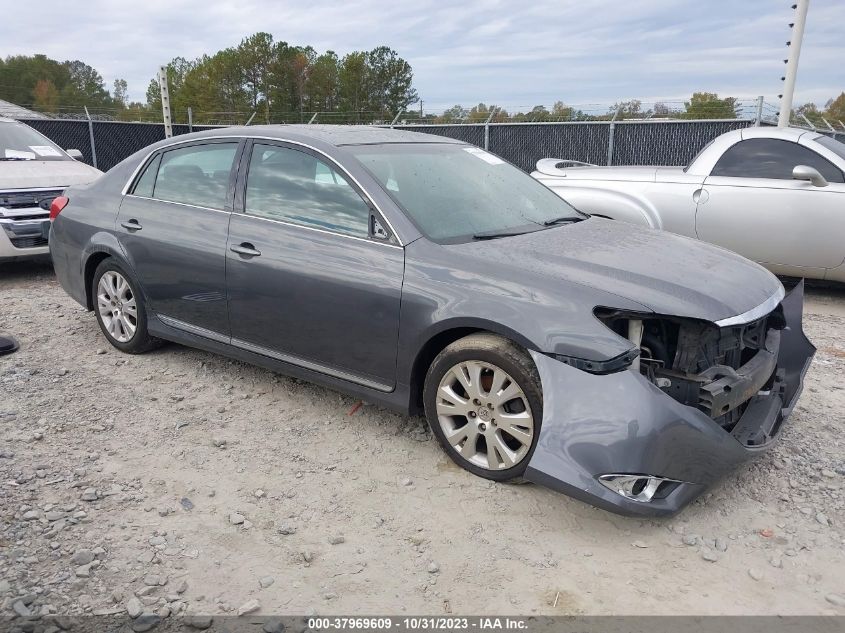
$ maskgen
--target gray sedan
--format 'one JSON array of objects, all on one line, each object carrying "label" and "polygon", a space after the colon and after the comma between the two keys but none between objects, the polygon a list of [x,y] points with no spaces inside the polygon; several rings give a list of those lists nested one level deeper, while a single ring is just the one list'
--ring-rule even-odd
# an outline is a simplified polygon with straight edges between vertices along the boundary
[{"label": "gray sedan", "polygon": [[779,281],[762,267],[728,251],[687,238],[583,215],[531,177],[483,150],[446,138],[368,127],[273,126],[214,130],[163,141],[128,158],[94,184],[71,188],[53,203],[50,247],[60,283],[73,298],[93,312],[106,339],[122,352],[142,353],[167,340],[215,352],[333,387],[405,413],[423,412],[446,453],[465,470],[494,481],[531,480],[616,512],[659,516],[677,511],[725,473],[775,442],[799,395],[804,374],[814,351],[801,329],[802,285],[787,294]]}]

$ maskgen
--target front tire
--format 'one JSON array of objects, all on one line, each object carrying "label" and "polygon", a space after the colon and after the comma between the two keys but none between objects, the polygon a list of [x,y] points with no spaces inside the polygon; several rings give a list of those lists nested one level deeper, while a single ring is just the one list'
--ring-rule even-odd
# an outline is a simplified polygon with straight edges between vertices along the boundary
[{"label": "front tire", "polygon": [[94,299],[94,311],[99,325],[106,338],[112,346],[125,353],[138,354],[148,351],[160,345],[162,341],[149,335],[147,327],[147,318],[145,302],[137,284],[125,268],[112,258],[107,258],[100,263],[94,273],[92,283],[92,295]]},{"label": "front tire", "polygon": [[527,352],[508,339],[487,332],[468,336],[449,345],[435,358],[426,376],[423,395],[426,416],[433,433],[451,459],[461,467],[476,475],[496,481],[517,480],[524,472],[536,446],[542,418],[542,393],[537,369]]}]

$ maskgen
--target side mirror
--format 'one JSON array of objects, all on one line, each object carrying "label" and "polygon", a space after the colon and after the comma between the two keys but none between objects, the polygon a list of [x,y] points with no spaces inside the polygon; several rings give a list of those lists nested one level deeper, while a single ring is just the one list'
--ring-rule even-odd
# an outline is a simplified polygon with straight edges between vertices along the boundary
[{"label": "side mirror", "polygon": [[82,152],[78,149],[67,149],[66,152],[70,157],[76,160],[82,160],[83,156]]},{"label": "side mirror", "polygon": [[806,165],[798,165],[794,167],[792,174],[793,179],[807,181],[811,182],[815,187],[824,187],[828,185],[828,183],[824,177],[814,168]]}]

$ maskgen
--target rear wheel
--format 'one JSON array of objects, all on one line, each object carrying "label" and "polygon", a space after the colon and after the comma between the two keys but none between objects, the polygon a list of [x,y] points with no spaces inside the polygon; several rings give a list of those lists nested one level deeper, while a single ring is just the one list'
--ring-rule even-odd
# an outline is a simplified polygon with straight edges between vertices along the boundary
[{"label": "rear wheel", "polygon": [[150,336],[147,330],[147,317],[143,297],[137,289],[137,284],[121,265],[111,258],[102,261],[94,272],[92,283],[92,295],[95,299],[95,315],[102,331],[112,345],[123,352],[134,354],[143,353],[161,344],[160,340]]},{"label": "rear wheel", "polygon": [[542,418],[542,396],[539,377],[532,359],[521,347],[502,337],[491,334],[474,334],[455,342],[442,351],[433,362],[427,374],[424,390],[424,400],[426,416],[435,436],[453,461],[474,474],[497,481],[506,481],[519,478],[525,470],[536,445]]}]

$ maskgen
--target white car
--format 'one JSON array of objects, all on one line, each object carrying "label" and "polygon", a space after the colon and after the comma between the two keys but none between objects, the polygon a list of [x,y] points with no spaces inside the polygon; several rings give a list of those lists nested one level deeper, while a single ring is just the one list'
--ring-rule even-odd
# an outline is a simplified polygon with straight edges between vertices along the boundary
[{"label": "white car", "polygon": [[650,226],[720,245],[762,264],[777,274],[845,282],[845,144],[815,132],[789,128],[756,127],[728,132],[716,138],[699,153],[687,167],[617,167],[569,166],[575,162],[549,158],[539,161],[532,175],[580,210],[590,214]]},{"label": "white car", "polygon": [[27,125],[10,119],[0,118],[0,261],[49,256],[48,240],[50,204],[67,186],[88,183],[99,177],[103,172],[74,159],[83,157],[78,150],[63,150],[47,138]]}]

